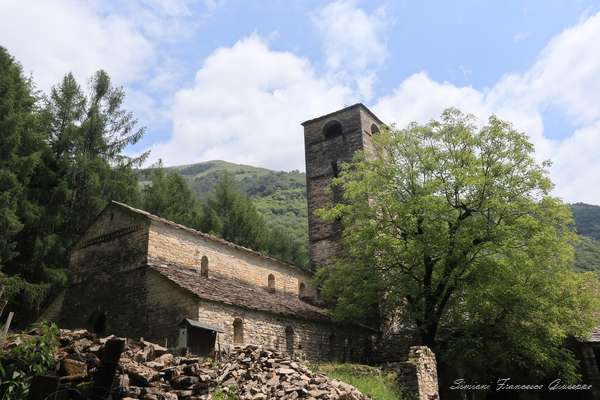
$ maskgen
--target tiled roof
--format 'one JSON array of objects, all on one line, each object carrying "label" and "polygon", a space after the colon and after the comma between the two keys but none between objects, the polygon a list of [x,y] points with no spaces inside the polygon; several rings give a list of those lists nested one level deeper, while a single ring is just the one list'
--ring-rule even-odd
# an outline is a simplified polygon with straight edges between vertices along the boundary
[{"label": "tiled roof", "polygon": [[151,220],[165,224],[185,231],[223,245],[245,252],[253,254],[260,257],[292,268],[304,272],[311,273],[297,266],[265,254],[236,244],[214,236],[194,229],[174,222],[155,215],[143,210],[113,200],[111,204],[118,206],[136,214],[141,215]]},{"label": "tiled roof", "polygon": [[197,272],[188,267],[160,259],[148,259],[148,266],[152,269],[182,288],[187,290],[202,299],[269,313],[290,316],[309,320],[330,321],[327,310],[307,303],[301,300],[295,295],[278,292],[273,293],[264,288],[246,283],[240,280],[222,275],[215,272],[209,273],[209,277],[203,277]]}]

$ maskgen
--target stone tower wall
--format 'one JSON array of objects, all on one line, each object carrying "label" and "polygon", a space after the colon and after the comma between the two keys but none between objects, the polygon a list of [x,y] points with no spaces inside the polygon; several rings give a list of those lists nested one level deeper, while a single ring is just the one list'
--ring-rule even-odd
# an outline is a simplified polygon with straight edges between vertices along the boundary
[{"label": "stone tower wall", "polygon": [[[310,248],[311,266],[316,267],[326,265],[328,261],[340,251],[339,242],[341,235],[341,227],[338,222],[330,223],[323,221],[317,216],[316,211],[333,203],[339,194],[335,194],[328,190],[331,180],[340,170],[341,163],[351,161],[357,151],[364,150],[373,157],[372,134],[380,129],[381,123],[363,104],[358,104],[327,115],[303,123],[305,139],[305,150]],[[336,121],[342,126],[341,134],[327,136],[325,131]]]}]

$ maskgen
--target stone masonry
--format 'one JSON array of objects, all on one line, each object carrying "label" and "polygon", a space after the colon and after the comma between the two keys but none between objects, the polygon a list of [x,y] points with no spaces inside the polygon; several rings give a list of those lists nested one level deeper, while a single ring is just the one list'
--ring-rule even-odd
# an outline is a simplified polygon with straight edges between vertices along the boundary
[{"label": "stone masonry", "polygon": [[309,359],[350,360],[360,361],[368,357],[377,331],[360,326],[339,324],[331,321],[326,310],[318,306],[317,292],[311,285],[311,275],[300,268],[122,204],[113,202],[97,218],[71,250],[71,281],[66,291],[58,320],[64,328],[86,328],[99,333],[143,338],[177,347],[179,334],[178,325],[185,317],[216,329],[216,350],[230,351],[234,346],[251,344],[268,347]]},{"label": "stone masonry", "polygon": [[335,112],[304,122],[306,169],[307,191],[309,223],[310,257],[312,266],[317,267],[326,265],[328,261],[340,251],[338,241],[341,234],[341,227],[339,223],[326,223],[317,216],[316,211],[336,201],[340,193],[327,191],[332,178],[337,176],[340,170],[341,163],[351,161],[357,151],[364,150],[373,156],[372,135],[377,133],[382,128],[383,124],[376,116],[363,105],[359,103]]},{"label": "stone masonry", "polygon": [[400,363],[398,374],[398,380],[401,386],[406,390],[408,395],[417,400],[438,400],[439,396],[436,359],[434,354],[427,346],[414,346],[410,348],[408,359],[406,362]]}]

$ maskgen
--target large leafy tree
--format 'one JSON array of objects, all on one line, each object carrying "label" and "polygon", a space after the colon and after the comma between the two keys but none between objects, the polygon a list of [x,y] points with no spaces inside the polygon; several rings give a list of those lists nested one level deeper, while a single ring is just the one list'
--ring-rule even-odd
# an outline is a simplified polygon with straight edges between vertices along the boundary
[{"label": "large leafy tree", "polygon": [[342,174],[332,184],[343,188],[343,200],[320,213],[327,220],[341,220],[344,230],[342,241],[345,251],[332,266],[319,271],[325,297],[336,301],[335,314],[339,319],[401,310],[406,325],[413,327],[418,341],[433,348],[459,365],[471,366],[472,373],[558,372],[573,378],[575,362],[561,345],[568,335],[586,336],[596,322],[598,284],[594,275],[572,273],[574,234],[571,229],[573,222],[568,206],[550,195],[552,184],[547,174],[548,163],[536,163],[533,146],[526,136],[493,115],[483,127],[476,127],[473,118],[451,108],[443,113],[440,120],[423,125],[413,123],[405,129],[383,132],[374,138],[375,158],[367,158],[364,153],[358,154],[353,162],[344,166]]}]

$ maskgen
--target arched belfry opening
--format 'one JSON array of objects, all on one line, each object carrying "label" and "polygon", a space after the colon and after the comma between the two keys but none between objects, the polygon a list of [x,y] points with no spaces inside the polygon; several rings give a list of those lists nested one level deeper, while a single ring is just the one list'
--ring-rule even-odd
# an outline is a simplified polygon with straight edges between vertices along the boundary
[{"label": "arched belfry opening", "polygon": [[373,136],[374,135],[380,132],[380,131],[379,127],[375,124],[372,124],[370,128],[370,132]]},{"label": "arched belfry opening", "polygon": [[343,128],[341,123],[337,120],[329,120],[323,127],[323,135],[327,138],[332,138],[334,137],[343,135]]}]

